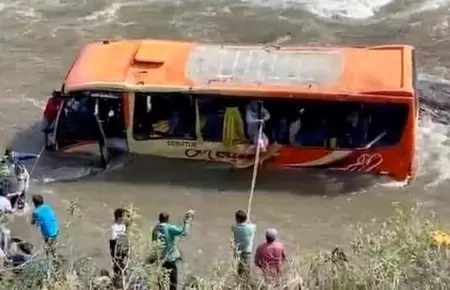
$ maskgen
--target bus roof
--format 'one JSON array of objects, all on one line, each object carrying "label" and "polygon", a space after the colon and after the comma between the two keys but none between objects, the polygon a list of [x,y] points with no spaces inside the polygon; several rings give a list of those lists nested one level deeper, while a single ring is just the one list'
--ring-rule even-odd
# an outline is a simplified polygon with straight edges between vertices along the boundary
[{"label": "bus roof", "polygon": [[313,47],[291,46],[274,47],[235,45],[221,45],[159,40],[124,40],[112,42],[106,41],[86,45],[78,55],[69,71],[64,84],[65,92],[81,90],[121,90],[159,92],[168,91],[210,93],[220,93],[230,95],[248,95],[257,96],[272,95],[287,96],[322,94],[352,95],[367,94],[412,97],[414,93],[414,67],[413,48],[405,45],[392,45],[365,47]]}]

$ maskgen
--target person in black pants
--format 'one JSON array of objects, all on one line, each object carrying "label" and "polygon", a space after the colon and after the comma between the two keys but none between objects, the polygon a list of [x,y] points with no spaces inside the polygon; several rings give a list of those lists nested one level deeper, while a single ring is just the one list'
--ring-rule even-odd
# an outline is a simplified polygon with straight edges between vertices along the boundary
[{"label": "person in black pants", "polygon": [[[162,266],[169,274],[170,285],[169,290],[176,290],[178,286],[178,263],[182,260],[180,251],[177,246],[177,238],[188,234],[193,216],[193,211],[191,210],[185,214],[182,225],[169,224],[169,214],[164,212],[159,214],[159,222],[154,228],[152,234],[152,240],[157,243],[161,247],[161,251],[158,251],[157,256],[153,258],[153,262],[159,261],[162,262]],[[163,289],[162,284],[159,289]]]},{"label": "person in black pants", "polygon": [[111,235],[109,241],[109,248],[112,261],[113,265],[113,283],[116,285],[120,285],[121,283],[123,272],[125,268],[128,257],[128,244],[127,229],[126,220],[128,216],[128,210],[121,208],[119,208],[114,211],[114,219],[113,223],[111,227]]}]

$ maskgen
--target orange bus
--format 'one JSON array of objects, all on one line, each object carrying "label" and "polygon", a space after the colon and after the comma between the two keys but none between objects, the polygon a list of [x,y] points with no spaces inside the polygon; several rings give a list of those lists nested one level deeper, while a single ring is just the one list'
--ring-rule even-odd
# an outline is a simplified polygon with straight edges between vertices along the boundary
[{"label": "orange bus", "polygon": [[137,154],[147,154],[172,158],[221,162],[244,168],[252,165],[255,157],[255,146],[249,137],[248,106],[256,101],[267,116],[264,126],[264,134],[268,142],[267,150],[260,155],[264,166],[302,168],[306,167],[388,175],[397,180],[408,180],[413,174],[416,130],[418,121],[418,99],[416,95],[414,49],[404,45],[389,45],[362,47],[330,47],[221,45],[159,40],[124,40],[115,42],[105,41],[86,45],[77,56],[69,70],[60,92],[61,104],[47,145],[55,151],[69,153],[100,153],[104,166],[108,161],[109,147]]}]

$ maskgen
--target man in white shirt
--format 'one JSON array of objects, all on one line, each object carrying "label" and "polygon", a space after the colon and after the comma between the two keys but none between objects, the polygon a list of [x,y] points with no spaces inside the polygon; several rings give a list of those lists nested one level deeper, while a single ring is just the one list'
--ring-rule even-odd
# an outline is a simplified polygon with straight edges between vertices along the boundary
[{"label": "man in white shirt", "polygon": [[127,210],[122,208],[119,208],[114,211],[114,219],[113,223],[111,227],[111,235],[109,240],[110,252],[113,264],[113,274],[114,272],[113,281],[114,284],[120,286],[122,278],[123,270],[125,269],[128,256],[128,244],[126,220],[127,220],[129,214]]}]

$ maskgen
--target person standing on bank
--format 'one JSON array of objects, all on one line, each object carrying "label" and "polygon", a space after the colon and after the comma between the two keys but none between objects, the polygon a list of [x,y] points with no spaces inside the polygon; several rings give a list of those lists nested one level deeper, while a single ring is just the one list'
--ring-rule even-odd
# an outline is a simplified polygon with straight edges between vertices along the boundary
[{"label": "person standing on bank", "polygon": [[258,246],[255,253],[255,265],[262,270],[266,282],[270,283],[274,282],[278,283],[281,276],[281,269],[286,260],[286,257],[283,244],[277,240],[278,231],[272,227],[271,229],[267,229],[265,234],[266,242]]},{"label": "person standing on bank", "polygon": [[46,246],[46,252],[48,256],[56,257],[55,249],[58,236],[59,236],[59,228],[57,219],[54,211],[48,204],[44,203],[44,198],[40,195],[37,194],[32,196],[32,202],[34,206],[31,223],[40,229],[41,234],[44,239]]},{"label": "person standing on bank", "polygon": [[111,227],[111,234],[109,242],[109,248],[111,257],[113,264],[113,271],[114,275],[113,280],[115,285],[119,285],[121,281],[122,273],[125,269],[126,264],[127,260],[129,247],[127,233],[127,229],[126,220],[128,217],[128,210],[121,208],[119,208],[114,211],[114,221]]},{"label": "person standing on bank", "polygon": [[159,256],[162,267],[169,271],[169,279],[170,283],[169,290],[178,290],[178,263],[182,260],[181,253],[176,243],[178,237],[184,236],[188,235],[194,214],[194,211],[190,210],[185,214],[182,226],[180,225],[169,224],[169,214],[165,212],[159,213],[159,221],[152,231],[152,240],[155,242],[160,242],[162,247],[161,252]]},{"label": "person standing on bank", "polygon": [[236,224],[233,224],[231,228],[233,235],[234,247],[234,251],[235,256],[238,260],[238,264],[237,273],[239,277],[243,282],[248,283],[250,273],[251,255],[253,246],[253,242],[256,230],[256,225],[252,223],[248,218],[246,213],[242,210],[238,210],[235,215]]}]

